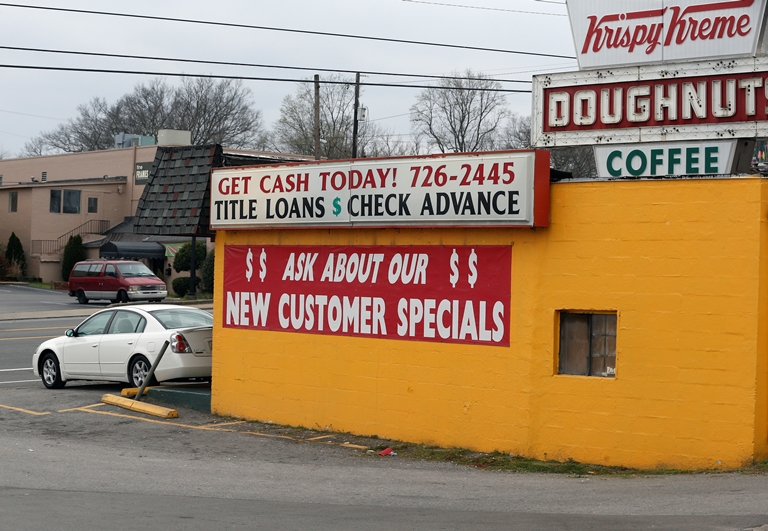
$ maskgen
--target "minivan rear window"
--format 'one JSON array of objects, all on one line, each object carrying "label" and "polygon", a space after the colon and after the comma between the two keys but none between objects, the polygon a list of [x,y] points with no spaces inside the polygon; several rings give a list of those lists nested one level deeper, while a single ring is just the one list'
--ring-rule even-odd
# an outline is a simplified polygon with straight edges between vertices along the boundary
[{"label": "minivan rear window", "polygon": [[76,277],[99,276],[103,268],[103,264],[96,263],[90,264],[86,263],[76,265],[69,276]]}]

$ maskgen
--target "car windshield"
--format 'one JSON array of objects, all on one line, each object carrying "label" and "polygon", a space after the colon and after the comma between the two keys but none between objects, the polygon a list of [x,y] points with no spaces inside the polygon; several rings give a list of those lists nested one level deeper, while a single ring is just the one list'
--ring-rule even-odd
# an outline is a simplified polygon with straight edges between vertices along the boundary
[{"label": "car windshield", "polygon": [[213,326],[213,318],[211,314],[201,310],[190,308],[174,308],[170,309],[166,309],[150,311],[149,313],[166,329],[172,329],[207,326]]},{"label": "car windshield", "polygon": [[155,276],[150,269],[141,263],[118,263],[117,267],[119,271],[122,276],[127,278],[136,277],[153,277]]}]

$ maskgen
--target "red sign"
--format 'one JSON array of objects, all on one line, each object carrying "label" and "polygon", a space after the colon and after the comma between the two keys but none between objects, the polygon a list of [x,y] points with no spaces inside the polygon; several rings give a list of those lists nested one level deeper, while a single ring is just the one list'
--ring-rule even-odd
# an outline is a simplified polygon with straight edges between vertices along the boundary
[{"label": "red sign", "polygon": [[644,82],[631,82],[590,85],[581,84],[544,90],[543,132],[607,130],[631,128],[733,123],[768,119],[766,107],[768,100],[764,89],[767,72],[749,72],[738,74],[726,74],[692,77],[675,77]]},{"label": "red sign", "polygon": [[223,324],[224,328],[235,328],[378,338],[510,346],[511,246],[226,246],[224,260],[224,291]]}]

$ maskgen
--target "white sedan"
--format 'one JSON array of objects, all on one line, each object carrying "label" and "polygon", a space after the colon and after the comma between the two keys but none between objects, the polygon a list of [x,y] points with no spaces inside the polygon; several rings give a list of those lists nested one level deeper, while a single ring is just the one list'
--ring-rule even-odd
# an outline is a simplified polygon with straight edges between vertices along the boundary
[{"label": "white sedan", "polygon": [[66,331],[65,335],[46,341],[39,346],[33,356],[32,365],[35,375],[41,377],[44,385],[51,389],[61,388],[70,380],[97,380],[126,382],[138,387],[144,383],[150,368],[167,340],[169,345],[155,371],[154,378],[158,381],[198,378],[209,378],[211,374],[213,318],[210,314],[197,308],[170,305],[148,304],[105,309],[94,314],[75,328]]}]

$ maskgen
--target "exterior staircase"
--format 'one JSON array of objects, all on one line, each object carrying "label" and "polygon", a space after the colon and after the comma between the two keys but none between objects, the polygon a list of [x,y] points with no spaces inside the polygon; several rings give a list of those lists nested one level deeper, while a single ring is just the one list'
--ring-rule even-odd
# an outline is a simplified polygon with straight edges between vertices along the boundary
[{"label": "exterior staircase", "polygon": [[70,237],[78,235],[82,236],[86,235],[101,234],[110,229],[110,220],[90,220],[73,229],[54,240],[31,240],[30,256],[58,256],[68,242]]}]

